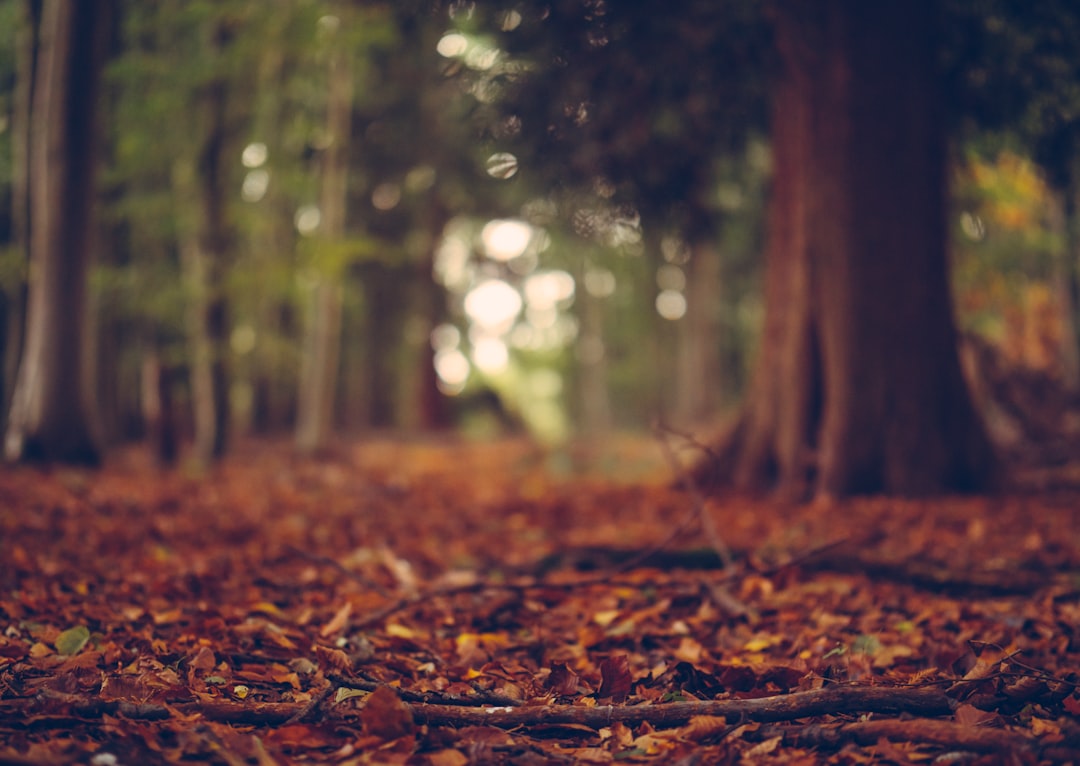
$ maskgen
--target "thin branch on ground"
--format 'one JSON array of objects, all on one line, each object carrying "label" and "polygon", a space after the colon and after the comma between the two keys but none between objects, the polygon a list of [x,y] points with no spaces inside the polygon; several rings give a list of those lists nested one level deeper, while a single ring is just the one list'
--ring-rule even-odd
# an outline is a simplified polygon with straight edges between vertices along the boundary
[{"label": "thin branch on ground", "polygon": [[1042,743],[1031,736],[1008,730],[965,725],[947,721],[922,719],[902,720],[891,719],[834,724],[810,724],[796,727],[771,725],[758,729],[754,734],[754,739],[768,739],[780,736],[788,746],[836,750],[848,744],[871,746],[882,740],[939,745],[958,751],[977,753],[1018,753],[1053,747],[1062,743]]},{"label": "thin branch on ground", "polygon": [[708,512],[703,494],[680,464],[666,436],[675,433],[661,423],[653,427],[660,447],[669,466],[682,487],[691,500],[693,515],[697,518],[709,544],[715,550],[722,562],[725,570],[731,570],[734,566],[734,560],[730,549],[720,535],[711,516]]},{"label": "thin branch on ground", "polygon": [[431,724],[466,725],[488,725],[503,728],[550,724],[575,724],[598,728],[618,722],[631,726],[646,722],[656,726],[672,726],[682,724],[697,716],[725,717],[735,720],[774,722],[821,715],[863,713],[870,712],[886,714],[905,713],[926,716],[942,716],[952,712],[955,702],[939,690],[866,687],[833,686],[818,690],[751,699],[678,702],[658,705],[602,706],[590,707],[571,705],[528,706],[516,708],[487,708],[482,710],[428,705],[410,705],[418,721]]},{"label": "thin branch on ground", "polygon": [[[645,722],[658,727],[677,726],[697,716],[725,717],[732,720],[775,722],[822,715],[868,713],[940,716],[951,714],[957,703],[940,690],[928,688],[833,686],[824,689],[749,699],[678,702],[662,704],[586,706],[572,705],[466,707],[459,705],[406,702],[418,722],[454,726],[485,725],[508,729],[531,725],[574,724],[600,728],[618,721],[631,726]],[[259,725],[280,725],[311,709],[307,704],[240,701],[206,701],[169,704],[141,703],[49,691],[33,697],[0,700],[0,715],[10,720],[23,720],[28,725],[63,726],[73,718],[99,718],[107,715],[142,720],[164,720],[176,713],[183,715],[201,714],[206,719],[225,723]]]}]

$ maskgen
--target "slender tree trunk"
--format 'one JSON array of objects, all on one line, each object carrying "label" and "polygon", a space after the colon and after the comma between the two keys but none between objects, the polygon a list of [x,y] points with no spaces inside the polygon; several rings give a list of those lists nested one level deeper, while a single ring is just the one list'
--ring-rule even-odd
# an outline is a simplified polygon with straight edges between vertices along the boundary
[{"label": "slender tree trunk", "polygon": [[[253,389],[252,424],[256,433],[269,434],[295,428],[295,414],[298,397],[297,385],[298,375],[294,350],[299,344],[294,334],[293,307],[285,295],[279,280],[272,277],[261,281],[257,286],[257,342],[253,354],[252,374]],[[264,211],[254,222],[251,249],[257,271],[274,276],[285,267],[295,246],[295,233],[292,227],[292,215],[283,193],[286,163],[282,158],[282,124],[287,120],[282,93],[285,89],[287,62],[279,46],[269,45],[263,51],[259,77],[259,100],[255,130],[271,149],[266,168],[270,175],[270,183],[265,198],[255,204]],[[271,37],[276,40],[287,32],[276,28]]]},{"label": "slender tree trunk", "polygon": [[687,314],[680,323],[677,351],[677,405],[674,413],[676,421],[682,425],[698,423],[715,415],[722,395],[723,377],[719,359],[720,343],[719,311],[721,303],[721,254],[710,236],[693,236],[691,245],[693,256],[687,267],[687,282],[685,292],[687,303]]},{"label": "slender tree trunk", "polygon": [[[229,177],[226,154],[231,145],[228,121],[228,84],[222,74],[207,83],[196,106],[203,139],[194,161],[182,157],[174,163],[172,180],[179,208],[190,213],[181,229],[179,247],[182,273],[190,291],[187,309],[187,327],[190,350],[190,371],[196,460],[205,466],[224,455],[227,445],[230,416],[229,401],[229,375],[227,361],[229,333],[228,305],[225,290],[231,245],[227,193]],[[212,53],[219,56],[228,43],[229,33],[222,27],[216,30]]]},{"label": "slender tree trunk", "polygon": [[916,494],[985,488],[993,477],[994,456],[972,404],[959,365],[946,258],[945,155],[934,68],[934,3],[930,0],[863,2],[859,0],[830,0],[814,5],[784,0],[777,7],[776,36],[782,68],[773,92],[774,183],[766,261],[766,324],[755,379],[721,468],[743,487],[775,486],[793,497],[812,491],[829,496],[873,492]]},{"label": "slender tree trunk", "polygon": [[[326,449],[333,430],[333,418],[341,350],[342,308],[341,272],[320,274],[312,294],[310,327],[305,346],[301,372],[296,435],[297,447],[305,453]],[[329,145],[323,154],[321,208],[321,236],[327,243],[340,243],[345,233],[345,211],[347,199],[348,139],[350,131],[353,81],[346,50],[337,49],[331,53],[328,74],[327,125]]]},{"label": "slender tree trunk", "polygon": [[30,182],[30,270],[26,336],[5,441],[5,452],[9,459],[37,459],[96,464],[99,458],[86,399],[84,344],[87,273],[93,236],[96,162],[98,158],[96,108],[109,3],[80,3],[74,0],[47,0],[42,8],[41,31],[31,111]]},{"label": "slender tree trunk", "polygon": [[[606,297],[591,296],[586,290],[580,288],[575,298],[580,324],[580,336],[577,347],[578,357],[577,371],[578,429],[582,434],[591,437],[601,436],[611,430],[613,420],[609,384],[609,370],[606,345],[607,339],[605,331]],[[585,283],[584,268],[577,280],[579,287]]]},{"label": "slender tree trunk", "polygon": [[147,438],[159,465],[170,466],[174,464],[178,456],[178,438],[173,391],[175,371],[171,366],[163,362],[156,339],[151,339],[142,360],[141,379],[142,390],[141,397],[143,416]]}]

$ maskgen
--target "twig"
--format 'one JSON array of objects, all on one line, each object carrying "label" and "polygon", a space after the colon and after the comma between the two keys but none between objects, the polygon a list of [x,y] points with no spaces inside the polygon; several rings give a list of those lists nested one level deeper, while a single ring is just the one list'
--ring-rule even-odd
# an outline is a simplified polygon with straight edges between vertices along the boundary
[{"label": "twig", "polygon": [[[485,706],[516,707],[524,703],[520,700],[481,690],[467,696],[452,694],[440,694],[432,692],[414,692],[406,689],[394,688],[395,693],[405,702],[426,704],[481,707]],[[381,682],[347,677],[331,673],[326,676],[332,682],[342,688],[371,692],[386,684]]]},{"label": "twig", "polygon": [[[775,722],[822,715],[872,712],[886,714],[906,713],[923,716],[949,715],[957,703],[938,689],[890,687],[834,686],[816,690],[760,698],[613,706],[545,705],[504,706],[479,708],[427,703],[407,703],[418,722],[458,726],[487,725],[503,728],[553,724],[577,724],[599,729],[617,721],[630,725],[648,722],[655,726],[681,725],[696,716],[726,717],[733,720]],[[47,708],[50,714],[43,725],[71,725],[57,707],[66,705],[70,715],[79,718],[99,718],[106,715],[142,720],[166,720],[175,712],[185,715],[199,714],[207,719],[231,724],[280,725],[309,707],[295,703],[270,703],[229,701],[176,703],[167,705],[48,692],[37,696],[0,700],[0,716],[33,724],[36,713]]]},{"label": "twig", "polygon": [[927,716],[948,715],[956,703],[941,691],[930,689],[910,689],[879,687],[848,687],[834,686],[818,690],[751,699],[680,702],[656,705],[604,706],[590,707],[571,705],[527,706],[515,708],[502,707],[477,709],[417,704],[410,705],[418,721],[431,724],[465,725],[488,725],[503,728],[551,724],[576,724],[597,728],[608,726],[617,721],[631,726],[646,722],[656,726],[671,726],[684,723],[696,716],[709,716],[763,722],[775,722],[821,715],[870,712],[895,714],[906,713]]},{"label": "twig", "polygon": [[947,721],[917,719],[913,720],[883,720],[854,722],[837,725],[811,724],[799,727],[783,726],[765,726],[753,733],[754,739],[767,739],[781,735],[787,745],[797,747],[811,747],[835,750],[846,744],[873,745],[882,739],[903,742],[917,742],[944,746],[951,749],[979,753],[1017,753],[1038,748],[1041,743],[1033,737],[1012,731],[959,724]]},{"label": "twig", "polygon": [[670,429],[658,424],[654,429],[662,451],[673,473],[691,500],[693,507],[693,516],[699,520],[702,530],[711,546],[719,556],[725,570],[731,570],[735,563],[730,549],[722,539],[711,516],[705,507],[705,500],[701,492],[680,464],[667,438]]}]

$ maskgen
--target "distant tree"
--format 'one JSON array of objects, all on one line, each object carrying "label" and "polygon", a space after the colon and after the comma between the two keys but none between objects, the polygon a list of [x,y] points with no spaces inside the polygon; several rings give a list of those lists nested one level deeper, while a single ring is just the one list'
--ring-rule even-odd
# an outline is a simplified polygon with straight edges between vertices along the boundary
[{"label": "distant tree", "polygon": [[[332,434],[341,347],[342,307],[342,287],[340,274],[317,274],[311,290],[309,326],[303,351],[297,412],[296,443],[301,452],[315,452],[326,448]],[[334,38],[328,41],[326,129],[321,167],[321,218],[319,238],[327,247],[339,246],[345,235],[347,198],[348,155],[353,101],[353,77],[350,57],[342,48],[341,33],[336,28],[326,33]]]},{"label": "distant tree", "polygon": [[85,396],[84,361],[86,281],[94,233],[95,170],[99,156],[96,114],[103,50],[111,4],[107,2],[84,3],[77,0],[45,0],[42,9],[36,69],[31,98],[29,168],[30,273],[26,336],[5,441],[5,454],[9,459],[50,460],[93,464],[100,460]]}]

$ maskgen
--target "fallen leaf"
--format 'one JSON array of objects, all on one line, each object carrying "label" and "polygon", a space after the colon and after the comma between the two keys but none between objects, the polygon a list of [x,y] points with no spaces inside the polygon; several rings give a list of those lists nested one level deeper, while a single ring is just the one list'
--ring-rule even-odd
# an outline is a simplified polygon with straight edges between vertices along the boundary
[{"label": "fallen leaf", "polygon": [[53,644],[60,655],[69,656],[78,653],[87,643],[90,637],[90,633],[87,627],[83,625],[79,625],[60,633]]},{"label": "fallen leaf", "polygon": [[551,673],[545,681],[545,688],[549,689],[552,693],[558,696],[571,696],[576,694],[578,690],[579,676],[565,664],[557,662],[552,664]]},{"label": "fallen leaf", "polygon": [[400,738],[412,734],[415,729],[415,725],[411,709],[389,687],[381,686],[368,696],[360,713],[360,717],[364,733],[386,741]]},{"label": "fallen leaf", "polygon": [[615,702],[623,702],[630,694],[632,683],[632,679],[629,667],[629,661],[627,655],[618,655],[605,659],[600,664],[601,684],[596,696],[601,699],[609,698]]},{"label": "fallen leaf", "polygon": [[325,638],[338,633],[345,629],[352,611],[352,606],[351,602],[346,601],[338,610],[330,621],[323,626],[319,632],[320,637]]}]

